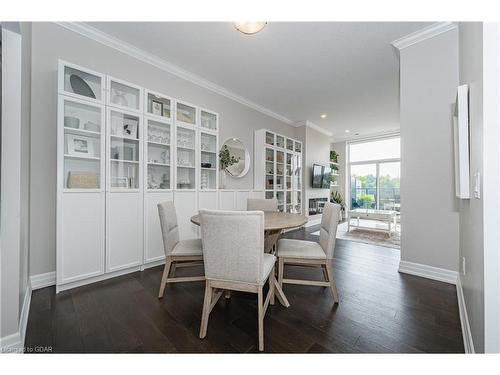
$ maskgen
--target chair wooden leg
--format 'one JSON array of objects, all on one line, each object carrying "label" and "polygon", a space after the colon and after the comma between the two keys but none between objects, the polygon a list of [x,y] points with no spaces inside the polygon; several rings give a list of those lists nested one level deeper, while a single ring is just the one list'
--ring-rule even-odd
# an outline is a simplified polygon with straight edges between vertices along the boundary
[{"label": "chair wooden leg", "polygon": [[258,325],[259,347],[259,351],[263,351],[264,349],[264,333],[263,329],[264,309],[263,303],[264,305],[263,296],[263,291],[262,287],[260,287],[258,293]]},{"label": "chair wooden leg", "polygon": [[284,269],[284,260],[283,258],[279,258],[278,264],[279,262],[278,273],[278,282],[281,288],[283,287]]},{"label": "chair wooden leg", "polygon": [[327,268],[326,264],[325,264],[321,265],[321,266],[323,273],[325,281],[330,281],[329,278],[327,270]]},{"label": "chair wooden leg", "polygon": [[171,270],[170,273],[172,277],[175,277],[176,265],[176,264],[174,261],[171,266]]},{"label": "chair wooden leg", "polygon": [[231,292],[228,288],[226,291],[225,289],[225,299],[230,299],[231,297]]},{"label": "chair wooden leg", "polygon": [[163,298],[165,286],[166,286],[167,281],[172,263],[170,257],[167,257],[165,265],[161,282],[160,287],[158,298]]},{"label": "chair wooden leg", "polygon": [[270,300],[270,304],[273,305],[275,304],[275,288],[274,284],[275,274],[275,268],[273,265],[273,268],[269,276],[269,281],[268,279],[269,285],[269,291],[271,294]]},{"label": "chair wooden leg", "polygon": [[338,291],[337,291],[334,274],[333,271],[331,264],[327,264],[326,267],[327,272],[330,284],[330,285],[334,300],[335,303],[339,303]]},{"label": "chair wooden leg", "polygon": [[206,280],[205,292],[203,308],[201,321],[200,332],[200,336],[199,334],[200,339],[202,339],[206,337],[208,322],[209,317],[210,313],[210,309],[212,296],[212,289],[209,280]]}]

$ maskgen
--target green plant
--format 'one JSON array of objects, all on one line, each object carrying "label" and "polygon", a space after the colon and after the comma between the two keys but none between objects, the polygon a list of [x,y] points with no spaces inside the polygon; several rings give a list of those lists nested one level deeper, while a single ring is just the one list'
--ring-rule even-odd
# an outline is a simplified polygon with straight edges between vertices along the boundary
[{"label": "green plant", "polygon": [[219,154],[220,166],[221,170],[225,170],[230,166],[239,162],[240,158],[237,158],[230,154],[230,152],[227,146],[228,145],[224,145],[220,151]]},{"label": "green plant", "polygon": [[334,163],[338,163],[338,158],[339,154],[334,150],[331,150],[330,153],[330,161]]},{"label": "green plant", "polygon": [[344,204],[343,199],[341,195],[338,191],[335,191],[331,193],[331,202],[335,203],[340,205],[342,209],[344,208]]},{"label": "green plant", "polygon": [[375,198],[374,195],[361,193],[358,199],[364,204],[367,209],[369,205],[375,202]]}]

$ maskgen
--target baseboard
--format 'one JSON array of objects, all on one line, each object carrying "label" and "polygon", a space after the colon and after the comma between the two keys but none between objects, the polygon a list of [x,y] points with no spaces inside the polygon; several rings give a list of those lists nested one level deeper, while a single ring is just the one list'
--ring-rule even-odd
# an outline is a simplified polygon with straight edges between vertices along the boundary
[{"label": "baseboard", "polygon": [[461,326],[464,345],[464,349],[465,353],[470,354],[474,354],[475,352],[472,335],[469,322],[468,317],[463,291],[460,279],[458,276],[456,286]]},{"label": "baseboard", "polygon": [[56,283],[56,273],[54,270],[53,272],[49,272],[47,273],[30,276],[30,281],[32,290],[35,290],[55,285]]},{"label": "baseboard", "polygon": [[0,338],[0,352],[19,353],[23,353],[24,343],[28,320],[31,300],[32,289],[29,281],[28,281],[19,321],[18,331],[6,337]]},{"label": "baseboard", "polygon": [[430,279],[448,283],[456,285],[457,281],[458,273],[450,270],[426,265],[404,261],[400,261],[398,272],[404,273],[422,277]]}]

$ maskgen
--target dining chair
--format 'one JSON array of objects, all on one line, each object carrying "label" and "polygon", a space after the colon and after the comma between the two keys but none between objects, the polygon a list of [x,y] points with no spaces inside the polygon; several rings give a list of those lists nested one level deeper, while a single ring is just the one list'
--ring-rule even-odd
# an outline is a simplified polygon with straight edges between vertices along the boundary
[{"label": "dining chair", "polygon": [[158,209],[165,253],[166,261],[161,282],[158,298],[162,298],[166,284],[170,283],[200,281],[206,280],[204,276],[184,277],[175,277],[175,267],[183,267],[201,265],[203,261],[203,257],[201,239],[194,239],[180,240],[175,206],[173,202],[169,201],[158,203]]},{"label": "dining chair", "polygon": [[[278,281],[281,287],[285,284],[292,284],[316,286],[330,287],[335,304],[339,302],[338,293],[336,286],[335,279],[332,267],[332,261],[335,248],[337,227],[340,210],[340,205],[331,203],[326,203],[323,211],[320,230],[319,243],[310,241],[289,239],[280,239],[277,246],[278,264]],[[293,279],[284,278],[284,269],[285,265],[315,267],[322,268],[325,281],[320,281]]]},{"label": "dining chair", "polygon": [[[274,303],[275,292],[274,287],[274,270],[276,259],[274,255],[264,253],[264,215],[262,211],[240,211],[200,210],[206,284],[200,331],[200,338],[206,338],[209,315],[222,294],[223,290],[239,291],[256,293],[258,297],[258,326],[259,348],[261,352],[264,348],[264,340],[263,321],[268,305]],[[263,295],[263,288],[267,279],[269,283],[269,289],[264,302]]]},{"label": "dining chair", "polygon": [[247,211],[277,211],[278,209],[278,203],[276,198],[268,199],[260,199],[248,198],[247,201]]}]

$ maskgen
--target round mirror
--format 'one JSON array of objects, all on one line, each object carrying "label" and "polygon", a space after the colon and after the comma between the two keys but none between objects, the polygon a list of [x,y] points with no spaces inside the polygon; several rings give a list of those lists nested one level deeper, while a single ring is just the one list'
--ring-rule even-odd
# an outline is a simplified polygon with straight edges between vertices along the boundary
[{"label": "round mirror", "polygon": [[225,141],[222,146],[220,152],[220,159],[221,169],[225,170],[232,178],[240,178],[246,175],[250,167],[250,156],[248,151],[244,144],[239,139],[231,138]]}]

